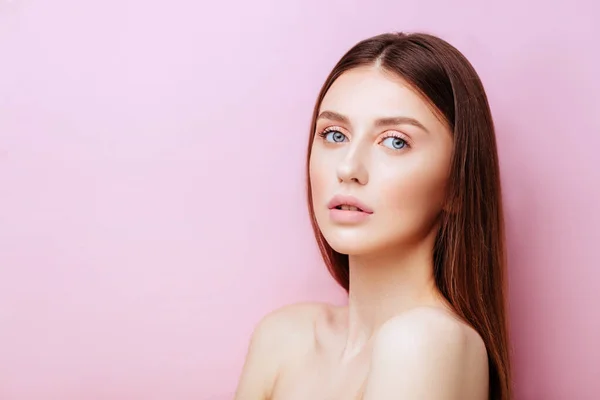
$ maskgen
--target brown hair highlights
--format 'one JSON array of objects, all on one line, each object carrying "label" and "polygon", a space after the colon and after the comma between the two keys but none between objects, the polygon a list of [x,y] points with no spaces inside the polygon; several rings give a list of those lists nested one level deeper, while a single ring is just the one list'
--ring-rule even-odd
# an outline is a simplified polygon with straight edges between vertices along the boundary
[{"label": "brown hair highlights", "polygon": [[[376,64],[402,78],[428,99],[444,118],[453,132],[454,144],[447,197],[447,208],[450,212],[443,211],[440,216],[440,227],[434,249],[434,273],[437,286],[459,315],[480,334],[487,348],[490,371],[490,400],[511,400],[511,376],[507,319],[505,308],[505,252],[503,216],[498,158],[494,126],[486,94],[478,75],[470,63],[455,47],[435,36],[422,33],[387,33],[361,41],[348,51],[335,66],[322,87],[314,109],[311,125],[306,172],[308,177],[308,168],[318,113],[324,96],[332,84],[342,73],[356,67]],[[318,227],[311,198],[311,184],[308,178],[308,202],[313,228],[321,253],[331,274],[342,287],[349,290],[348,256],[335,251],[329,246]]]}]

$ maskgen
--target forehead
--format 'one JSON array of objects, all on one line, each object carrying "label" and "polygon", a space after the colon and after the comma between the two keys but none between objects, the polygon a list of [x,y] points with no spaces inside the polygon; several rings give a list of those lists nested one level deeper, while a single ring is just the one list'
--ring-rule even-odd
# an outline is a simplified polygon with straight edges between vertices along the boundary
[{"label": "forehead", "polygon": [[385,117],[403,116],[416,118],[425,125],[436,128],[439,123],[428,102],[418,94],[400,77],[374,66],[357,68],[347,71],[337,78],[326,94],[321,104],[320,112],[326,110],[346,115],[353,123]]}]

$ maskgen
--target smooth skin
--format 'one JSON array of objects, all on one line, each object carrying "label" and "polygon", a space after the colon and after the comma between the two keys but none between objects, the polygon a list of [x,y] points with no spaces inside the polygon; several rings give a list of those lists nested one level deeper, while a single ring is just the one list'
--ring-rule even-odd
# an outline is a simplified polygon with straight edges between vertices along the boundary
[{"label": "smooth skin", "polygon": [[[310,177],[316,219],[325,238],[336,251],[349,255],[350,285],[348,305],[341,307],[324,304],[298,304],[281,308],[264,317],[254,331],[236,393],[235,400],[483,400],[488,398],[488,360],[485,346],[479,334],[458,318],[436,288],[433,276],[433,248],[440,212],[452,212],[444,209],[444,198],[449,171],[453,142],[450,130],[431,104],[399,77],[374,65],[347,71],[334,82],[322,102],[310,158]],[[374,211],[365,221],[344,223],[331,218],[327,204],[334,195],[352,195]]]}]

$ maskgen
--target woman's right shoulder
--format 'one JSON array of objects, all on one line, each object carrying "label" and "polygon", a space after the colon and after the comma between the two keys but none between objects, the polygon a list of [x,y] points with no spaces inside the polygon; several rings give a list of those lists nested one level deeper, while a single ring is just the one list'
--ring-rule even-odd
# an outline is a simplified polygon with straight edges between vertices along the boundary
[{"label": "woman's right shoulder", "polygon": [[266,399],[271,397],[270,393],[281,370],[287,363],[299,358],[303,354],[314,344],[314,328],[317,318],[327,312],[327,305],[315,303],[301,303],[281,307],[264,315],[256,325],[252,334],[248,351],[236,393],[235,400],[258,399]]},{"label": "woman's right shoulder", "polygon": [[306,354],[315,343],[315,328],[318,322],[329,315],[333,306],[323,303],[295,303],[278,308],[263,316],[256,325],[251,338],[252,346],[260,352],[262,356],[278,360],[278,365],[285,365],[288,361],[293,361]]},{"label": "woman's right shoulder", "polygon": [[314,329],[316,321],[329,313],[332,306],[324,303],[312,303],[306,302],[286,305],[272,311],[263,316],[257,324],[253,333],[253,340],[265,340],[274,345],[279,344],[285,346],[291,344],[290,341],[298,342],[312,340],[314,336]]}]

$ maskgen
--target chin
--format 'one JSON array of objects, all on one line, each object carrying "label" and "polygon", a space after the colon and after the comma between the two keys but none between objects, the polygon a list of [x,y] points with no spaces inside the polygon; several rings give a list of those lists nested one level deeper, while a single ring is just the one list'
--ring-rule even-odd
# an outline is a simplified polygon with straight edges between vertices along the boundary
[{"label": "chin", "polygon": [[362,229],[357,227],[330,227],[321,231],[325,239],[331,248],[339,253],[349,255],[361,255],[376,252],[378,247],[374,241],[373,235],[368,233],[366,229]]}]

